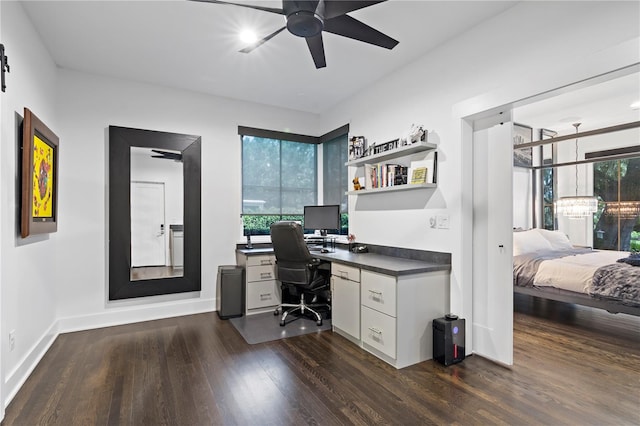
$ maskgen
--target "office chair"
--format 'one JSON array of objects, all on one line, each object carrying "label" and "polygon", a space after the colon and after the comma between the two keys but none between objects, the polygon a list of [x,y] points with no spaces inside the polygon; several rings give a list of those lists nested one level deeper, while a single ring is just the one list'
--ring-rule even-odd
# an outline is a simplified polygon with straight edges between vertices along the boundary
[{"label": "office chair", "polygon": [[[291,221],[280,221],[271,225],[270,229],[272,242],[276,259],[276,278],[281,281],[283,289],[287,288],[291,294],[300,296],[300,304],[282,303],[275,309],[274,316],[283,311],[279,326],[284,326],[287,316],[291,313],[299,310],[301,314],[312,313],[318,326],[322,325],[322,316],[313,308],[324,307],[331,308],[329,303],[313,303],[322,295],[328,295],[329,279],[330,271],[328,267],[329,263],[321,261],[312,257],[305,242],[302,228],[299,223]],[[306,303],[305,296],[313,296],[311,303]],[[285,312],[282,308],[293,307]]]}]

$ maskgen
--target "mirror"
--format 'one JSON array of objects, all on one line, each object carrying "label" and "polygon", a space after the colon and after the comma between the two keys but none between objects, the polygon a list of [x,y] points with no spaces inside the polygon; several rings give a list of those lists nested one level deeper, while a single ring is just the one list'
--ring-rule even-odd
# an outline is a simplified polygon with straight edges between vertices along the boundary
[{"label": "mirror", "polygon": [[183,276],[184,243],[183,230],[183,173],[182,156],[180,151],[151,148],[131,147],[131,185],[130,190],[131,212],[131,258],[130,281]]},{"label": "mirror", "polygon": [[[113,300],[201,290],[201,238],[200,234],[201,212],[201,138],[197,136],[109,126],[109,300]],[[148,251],[148,246],[139,250],[137,236],[132,241],[132,231],[139,232],[133,222],[138,222],[150,213],[134,210],[140,203],[138,191],[147,192],[159,192],[157,184],[161,182],[160,178],[151,176],[151,171],[137,168],[140,163],[155,160],[159,168],[162,163],[169,169],[174,162],[180,166],[182,174],[181,196],[171,189],[171,199],[182,198],[182,208],[165,210],[163,223],[154,225],[165,243],[164,247],[163,268],[169,263],[169,269],[176,273],[156,275],[134,274],[139,265],[149,260],[139,258],[139,254]],[[168,181],[163,181],[165,195],[169,196]],[[148,154],[153,151],[162,158],[153,158]],[[179,258],[180,244],[182,249],[182,263]],[[148,155],[147,159],[141,159],[138,155]],[[155,183],[155,190],[148,189]],[[174,166],[173,175],[177,174]],[[172,257],[172,249],[176,250]]]}]

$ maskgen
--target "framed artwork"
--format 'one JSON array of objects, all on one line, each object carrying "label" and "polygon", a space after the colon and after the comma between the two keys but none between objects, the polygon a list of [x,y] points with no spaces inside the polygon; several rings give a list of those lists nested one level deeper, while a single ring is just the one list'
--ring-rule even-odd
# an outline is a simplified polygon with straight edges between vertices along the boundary
[{"label": "framed artwork", "polygon": [[514,123],[513,126],[514,164],[513,162],[514,167],[523,167],[527,168],[532,167],[532,147],[524,148],[517,148],[518,145],[532,142],[533,132],[533,128],[516,123]]},{"label": "framed artwork", "polygon": [[21,233],[22,239],[34,234],[57,232],[57,214],[58,170],[58,152],[59,138],[39,119],[28,109],[28,108],[24,108],[24,115],[22,136],[21,207]]}]

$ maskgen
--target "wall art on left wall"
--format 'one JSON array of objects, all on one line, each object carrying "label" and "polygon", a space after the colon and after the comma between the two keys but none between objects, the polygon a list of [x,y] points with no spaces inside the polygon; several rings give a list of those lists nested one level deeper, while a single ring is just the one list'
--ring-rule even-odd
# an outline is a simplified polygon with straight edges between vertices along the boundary
[{"label": "wall art on left wall", "polygon": [[21,237],[25,238],[31,235],[56,232],[58,223],[57,212],[58,178],[59,164],[58,160],[59,138],[37,117],[25,106],[22,135],[21,214]]}]

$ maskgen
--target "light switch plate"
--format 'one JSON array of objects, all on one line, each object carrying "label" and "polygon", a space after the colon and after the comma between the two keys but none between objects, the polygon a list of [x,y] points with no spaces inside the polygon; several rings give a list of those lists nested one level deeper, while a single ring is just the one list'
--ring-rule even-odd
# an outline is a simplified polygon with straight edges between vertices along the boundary
[{"label": "light switch plate", "polygon": [[438,215],[437,218],[437,228],[440,229],[449,229],[449,216],[447,215]]}]

